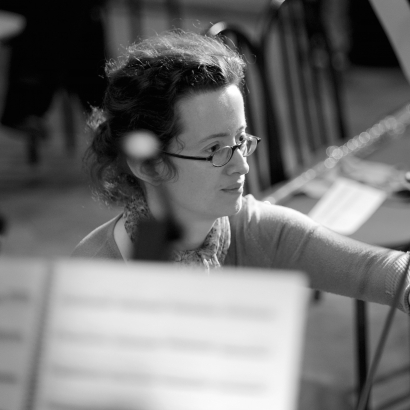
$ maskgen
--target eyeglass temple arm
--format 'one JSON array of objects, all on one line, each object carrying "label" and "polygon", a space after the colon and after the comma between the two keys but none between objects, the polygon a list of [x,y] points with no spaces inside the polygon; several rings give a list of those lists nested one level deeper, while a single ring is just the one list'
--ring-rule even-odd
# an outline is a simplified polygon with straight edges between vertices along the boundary
[{"label": "eyeglass temple arm", "polygon": [[175,153],[163,152],[164,154],[175,157],[187,159],[197,160],[210,161],[212,160],[212,156],[204,157],[188,156],[176,154]]}]

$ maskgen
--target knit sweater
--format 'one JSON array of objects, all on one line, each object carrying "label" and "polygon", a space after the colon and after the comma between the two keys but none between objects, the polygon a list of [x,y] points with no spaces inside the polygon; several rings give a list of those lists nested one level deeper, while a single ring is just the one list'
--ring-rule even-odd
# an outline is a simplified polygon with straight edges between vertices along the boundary
[{"label": "knit sweater", "polygon": [[[304,271],[308,276],[312,288],[359,299],[388,305],[392,303],[400,277],[404,270],[409,257],[406,253],[365,244],[338,234],[316,223],[307,216],[288,208],[261,202],[249,195],[243,198],[241,211],[230,218],[231,234],[231,243],[224,265],[230,266],[272,269],[288,269]],[[94,230],[78,244],[73,253],[73,257],[94,258],[123,259],[114,238],[114,228],[121,215],[118,216]],[[408,294],[410,289],[408,285],[399,307],[409,314]]]}]

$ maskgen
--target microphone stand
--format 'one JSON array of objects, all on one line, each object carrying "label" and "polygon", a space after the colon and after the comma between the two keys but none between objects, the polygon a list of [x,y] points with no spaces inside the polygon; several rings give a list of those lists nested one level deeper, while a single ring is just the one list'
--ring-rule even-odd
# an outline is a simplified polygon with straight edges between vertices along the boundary
[{"label": "microphone stand", "polygon": [[172,213],[168,193],[164,187],[158,186],[158,200],[165,212],[160,219],[152,218],[140,222],[137,229],[136,238],[133,248],[132,260],[138,260],[161,261],[170,261],[175,242],[182,238],[182,230]]},{"label": "microphone stand", "polygon": [[[131,259],[134,260],[157,261],[170,261],[175,242],[181,239],[182,235],[182,229],[175,217],[172,208],[168,192],[164,186],[160,184],[155,187],[155,200],[159,207],[159,217],[141,220],[138,225]],[[148,161],[146,165],[153,175],[155,172],[153,161],[158,155],[158,141],[155,135],[146,131],[140,131],[129,135],[124,146],[124,151],[127,156],[139,161]]]}]

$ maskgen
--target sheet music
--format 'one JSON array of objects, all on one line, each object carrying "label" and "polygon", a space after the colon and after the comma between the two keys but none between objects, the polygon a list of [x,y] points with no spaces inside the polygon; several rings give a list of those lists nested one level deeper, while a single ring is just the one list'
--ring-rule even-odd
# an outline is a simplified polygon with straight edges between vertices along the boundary
[{"label": "sheet music", "polygon": [[225,409],[292,410],[296,408],[307,295],[305,276],[293,272],[239,271],[224,269],[208,275],[201,271],[181,269],[174,265],[128,264],[110,262],[90,263],[73,261],[57,264],[48,320],[48,329],[44,336],[43,360],[39,373],[39,389],[34,408],[38,410],[86,409],[145,410],[211,410]]},{"label": "sheet music", "polygon": [[385,200],[387,195],[386,192],[346,178],[338,177],[334,183],[322,197],[308,214],[312,219],[326,227],[344,235],[350,235],[357,231],[370,217],[380,206]]},{"label": "sheet music", "polygon": [[370,0],[371,3],[390,41],[402,68],[403,71],[409,82],[410,80],[410,0]]},{"label": "sheet music", "polygon": [[25,408],[30,388],[30,379],[34,371],[36,340],[39,329],[44,298],[45,280],[47,272],[47,265],[42,261],[30,261],[20,262],[2,259],[0,270],[0,410],[21,410]]}]

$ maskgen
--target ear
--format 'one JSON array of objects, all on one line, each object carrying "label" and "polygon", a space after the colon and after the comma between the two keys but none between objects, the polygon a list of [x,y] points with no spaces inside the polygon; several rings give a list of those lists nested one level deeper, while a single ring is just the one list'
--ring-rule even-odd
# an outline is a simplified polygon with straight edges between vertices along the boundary
[{"label": "ear", "polygon": [[159,185],[161,181],[160,175],[157,171],[158,164],[155,164],[153,161],[149,160],[142,161],[137,159],[127,158],[126,162],[129,168],[134,175],[145,183],[155,186]]}]

